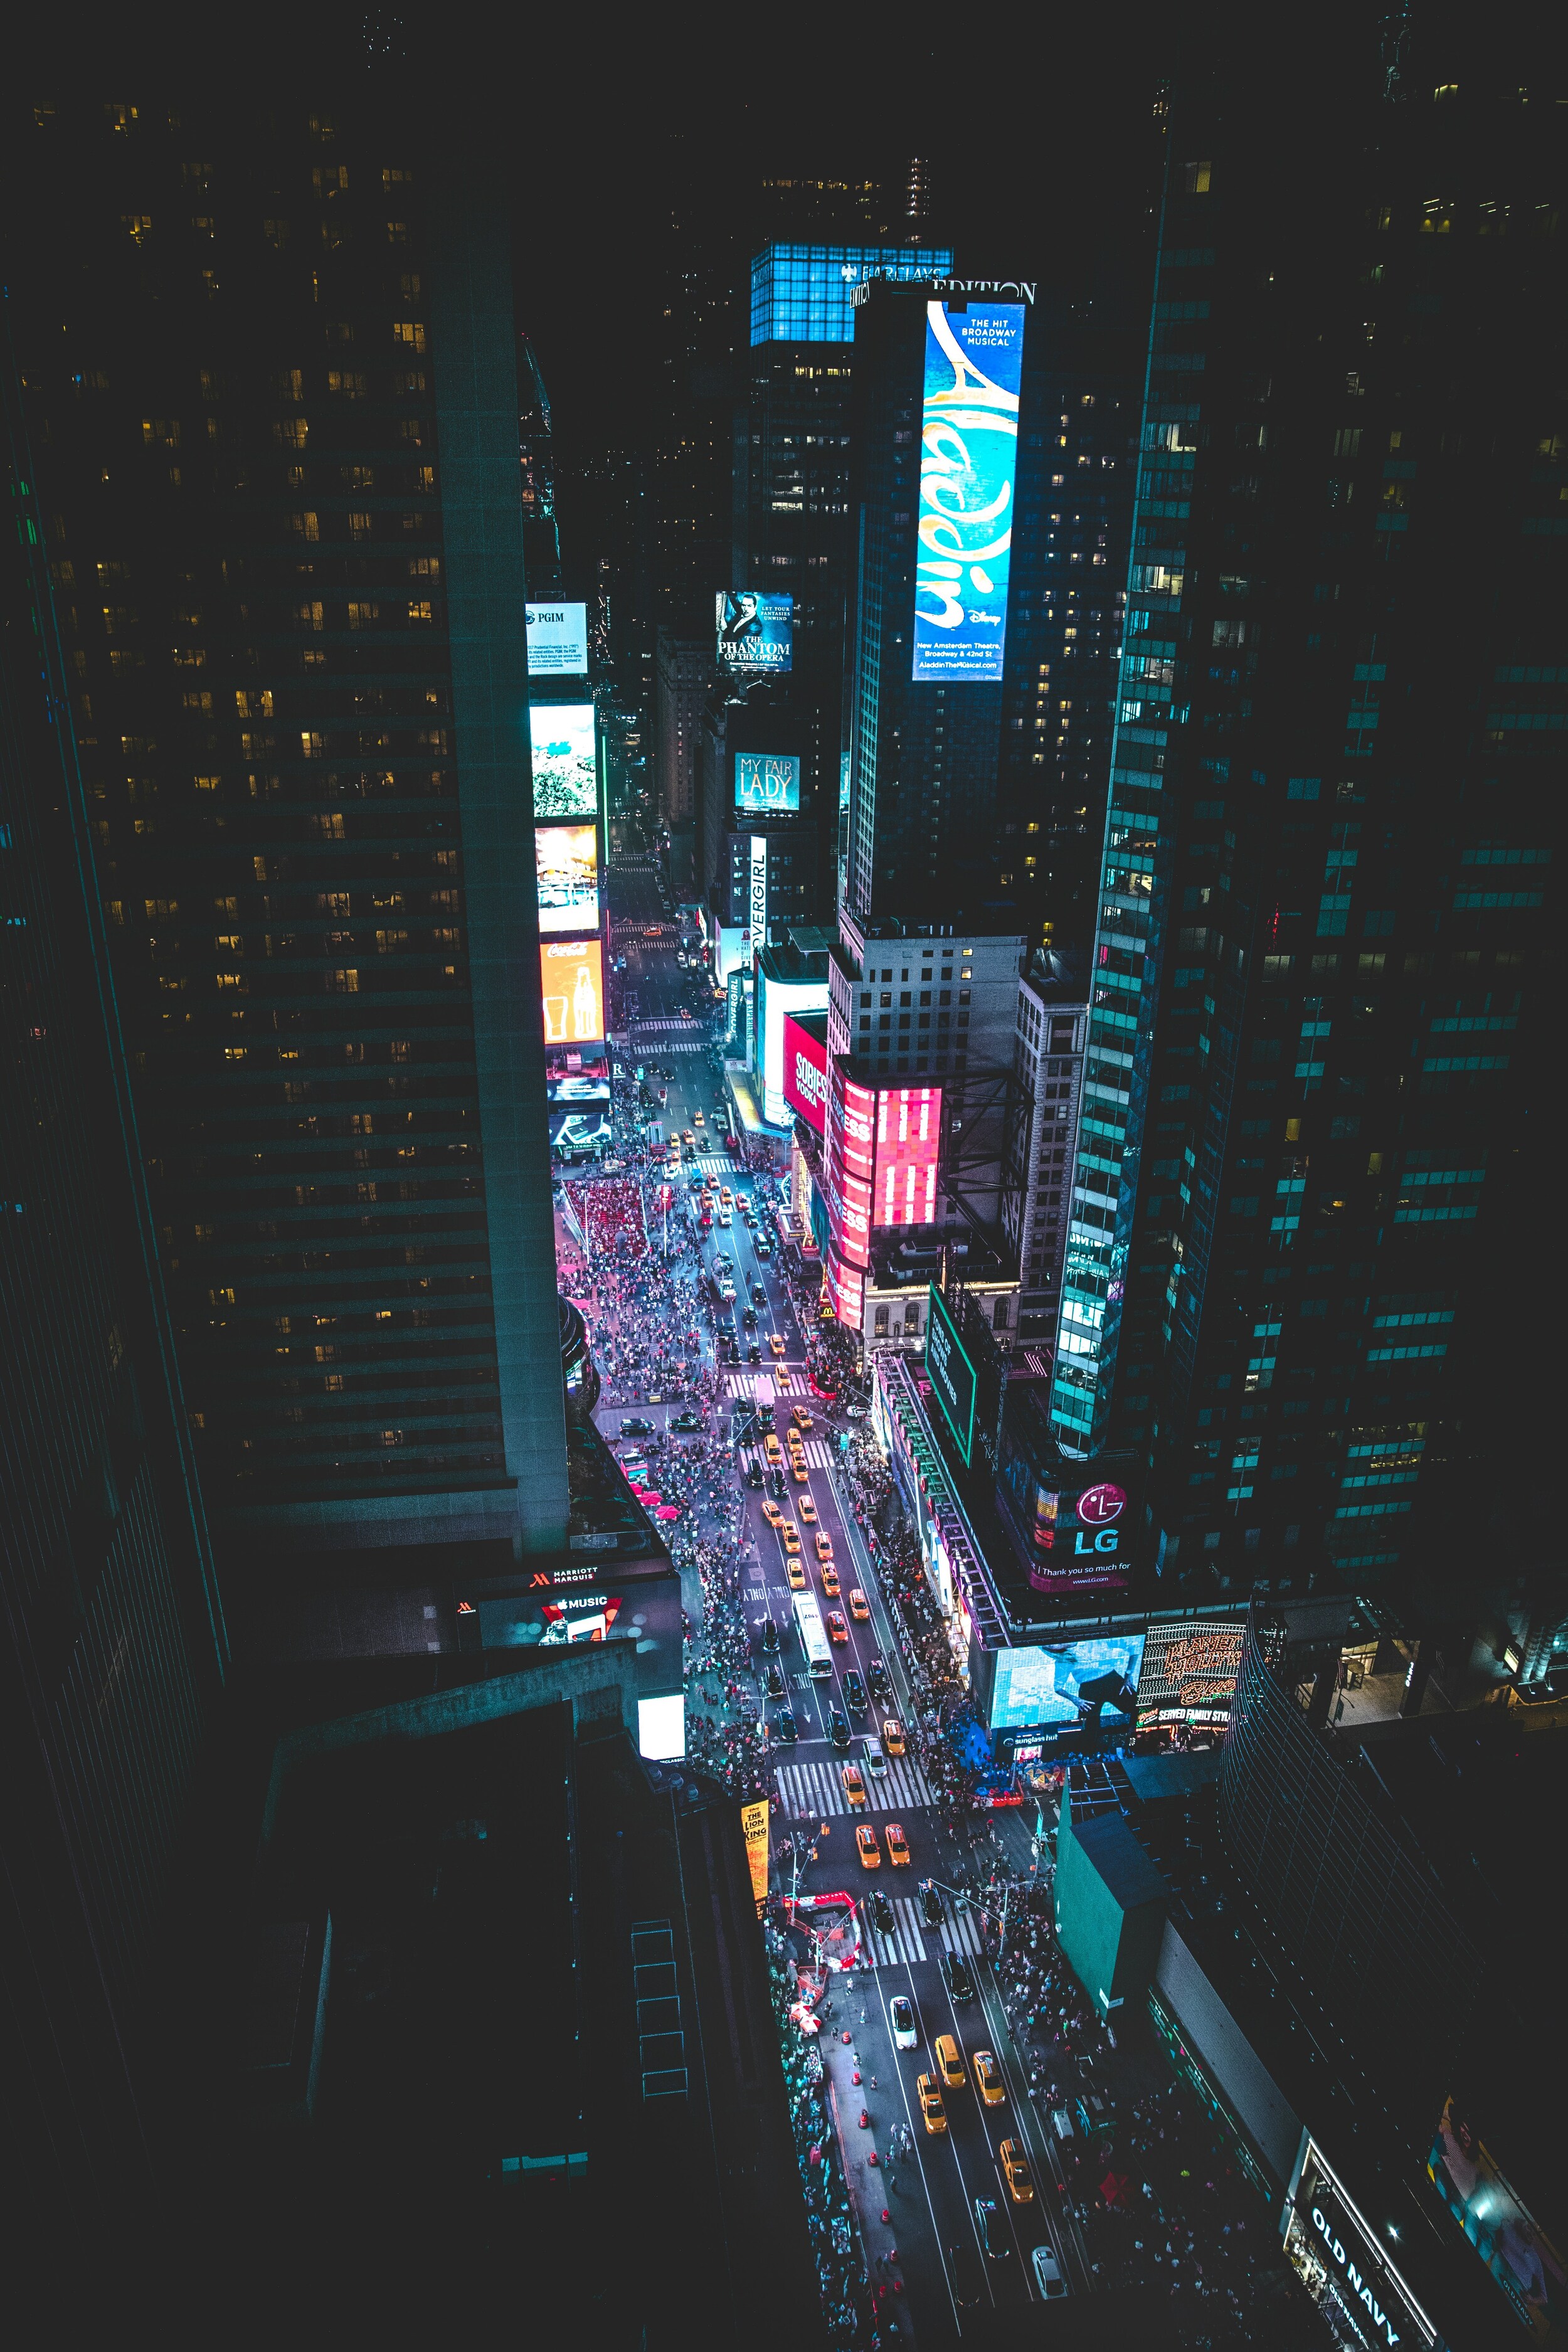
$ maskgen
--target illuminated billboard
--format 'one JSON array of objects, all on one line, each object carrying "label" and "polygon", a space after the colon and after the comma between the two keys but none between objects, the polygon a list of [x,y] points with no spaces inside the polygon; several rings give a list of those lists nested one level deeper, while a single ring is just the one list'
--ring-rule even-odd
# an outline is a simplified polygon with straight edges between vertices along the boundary
[{"label": "illuminated billboard", "polygon": [[960,1339],[952,1313],[934,1281],[930,1289],[930,1312],[924,1355],[925,1369],[935,1399],[949,1426],[965,1467],[971,1466],[974,1435],[976,1381],[973,1364]]},{"label": "illuminated billboard", "polygon": [[934,1223],[936,1209],[936,1184],[942,1095],[940,1088],[899,1088],[885,1089],[879,1095],[873,1219],[874,1225],[911,1225]]},{"label": "illuminated billboard", "polygon": [[1466,2108],[1451,2097],[1446,2104],[1427,2161],[1428,2176],[1512,2307],[1517,2319],[1542,2343],[1561,2345],[1568,2318],[1568,2270],[1479,2137]]},{"label": "illuminated billboard", "polygon": [[1131,1573],[1131,1519],[1126,1490],[1112,1483],[1100,1480],[1076,1492],[1041,1485],[1035,1486],[1032,1536],[1034,1556],[1029,1568],[1029,1582],[1033,1590],[1056,1594],[1089,1590],[1124,1590]]},{"label": "illuminated billboard", "polygon": [[613,1136],[612,1118],[608,1108],[589,1108],[579,1109],[552,1108],[547,1115],[551,1148],[563,1154],[608,1150]]},{"label": "illuminated billboard", "polygon": [[991,1729],[1069,1725],[1096,1729],[1103,1712],[1131,1719],[1135,1712],[1144,1637],[1142,1633],[1059,1644],[1004,1649],[996,1653],[990,1716]]},{"label": "illuminated billboard", "polygon": [[534,816],[537,822],[573,817],[595,818],[597,812],[597,778],[594,704],[531,704],[530,720]]},{"label": "illuminated billboard", "polygon": [[783,1025],[783,1096],[787,1106],[820,1136],[824,1132],[827,1087],[826,1043],[793,1014],[785,1014]]},{"label": "illuminated billboard", "polygon": [[761,1051],[757,1060],[763,1081],[763,1118],[769,1126],[784,1129],[789,1123],[786,1054],[786,1033],[791,1015],[807,1012],[826,1014],[827,1004],[827,981],[793,981],[773,977],[759,965],[757,980],[757,1012]]},{"label": "illuminated billboard", "polygon": [[586,676],[587,667],[586,605],[580,602],[540,602],[526,604],[526,632],[528,664],[531,676]]},{"label": "illuminated billboard", "polygon": [[602,947],[596,940],[541,942],[542,989],[546,1047],[601,1043],[605,1038]]},{"label": "illuminated billboard", "polygon": [[795,756],[739,751],[734,756],[734,805],[738,811],[752,814],[776,814],[799,813],[801,761]]},{"label": "illuminated billboard", "polygon": [[1360,2212],[1310,2136],[1288,2210],[1284,2252],[1304,2282],[1335,2344],[1345,2347],[1376,2347],[1386,2352],[1400,2344],[1409,2352],[1439,2345],[1438,2334],[1393,2263],[1379,2230]]},{"label": "illuminated billboard", "polygon": [[1138,1696],[1138,1727],[1143,1729],[1177,1722],[1222,1723],[1229,1718],[1241,1659],[1244,1628],[1241,1622],[1206,1621],[1152,1626],[1148,1632]]},{"label": "illuminated billboard", "polygon": [[538,827],[535,834],[539,923],[542,935],[596,929],[599,921],[597,830],[594,823]]},{"label": "illuminated billboard", "polygon": [[793,597],[773,593],[720,591],[716,600],[717,654],[720,667],[727,670],[789,671],[792,667]]},{"label": "illuminated billboard", "polygon": [[916,594],[911,676],[915,682],[1000,681],[1003,675],[1025,320],[1022,304],[975,303],[962,310],[935,300],[927,305]]},{"label": "illuminated billboard", "polygon": [[834,1235],[839,1256],[863,1271],[868,1265],[872,1185],[875,1161],[875,1091],[847,1077],[840,1064],[834,1068],[830,1088],[829,1175]]}]

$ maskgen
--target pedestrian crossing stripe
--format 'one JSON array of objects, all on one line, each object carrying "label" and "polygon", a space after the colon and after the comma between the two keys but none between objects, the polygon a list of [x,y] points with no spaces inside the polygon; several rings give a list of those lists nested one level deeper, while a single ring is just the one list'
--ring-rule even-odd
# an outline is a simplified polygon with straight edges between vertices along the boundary
[{"label": "pedestrian crossing stripe", "polygon": [[722,1376],[726,1391],[733,1395],[750,1398],[758,1402],[770,1403],[774,1401],[775,1391],[773,1379],[769,1371],[727,1370]]},{"label": "pedestrian crossing stripe", "polygon": [[825,1441],[817,1438],[806,1438],[802,1441],[803,1450],[808,1467],[826,1471],[831,1465],[830,1452]]},{"label": "pedestrian crossing stripe", "polygon": [[695,1155],[689,1164],[694,1164],[705,1174],[710,1176],[727,1177],[739,1172],[731,1159],[721,1155],[706,1155],[699,1153]]},{"label": "pedestrian crossing stripe", "polygon": [[[786,1819],[809,1820],[845,1814],[850,1810],[844,1794],[838,1764],[802,1762],[777,1765],[775,1772]],[[888,1759],[886,1775],[866,1775],[868,1807],[854,1809],[869,1819],[883,1814],[898,1820],[906,1812],[932,1804],[931,1790],[921,1768],[911,1759]]]},{"label": "pedestrian crossing stripe", "polygon": [[876,1968],[911,1964],[930,1958],[932,1939],[942,1950],[983,1958],[983,1941],[978,1916],[968,1908],[951,1914],[952,1896],[943,1898],[951,1915],[939,1930],[926,1927],[921,1916],[918,1897],[891,1898],[896,1925],[890,1936],[871,1926],[868,1905],[861,1916],[863,1930],[859,1965]]}]

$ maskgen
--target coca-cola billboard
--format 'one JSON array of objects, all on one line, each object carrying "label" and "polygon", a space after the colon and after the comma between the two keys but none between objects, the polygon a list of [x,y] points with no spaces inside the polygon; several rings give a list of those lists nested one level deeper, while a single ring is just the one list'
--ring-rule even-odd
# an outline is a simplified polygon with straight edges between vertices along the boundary
[{"label": "coca-cola billboard", "polygon": [[827,1090],[826,1040],[814,1035],[796,1017],[786,1013],[784,1024],[783,1055],[783,1094],[791,1109],[819,1135],[824,1133]]}]

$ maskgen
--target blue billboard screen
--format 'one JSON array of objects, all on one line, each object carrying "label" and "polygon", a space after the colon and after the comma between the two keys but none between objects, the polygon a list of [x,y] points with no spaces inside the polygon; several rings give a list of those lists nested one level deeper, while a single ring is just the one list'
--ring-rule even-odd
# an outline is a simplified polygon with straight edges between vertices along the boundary
[{"label": "blue billboard screen", "polygon": [[794,756],[739,752],[735,753],[734,803],[737,810],[753,814],[798,813],[800,806],[800,760]]},{"label": "blue billboard screen", "polygon": [[1145,1636],[1142,1633],[1069,1643],[1001,1650],[996,1655],[990,1719],[993,1730],[1072,1724],[1092,1727],[1102,1710],[1112,1717],[1133,1717]]},{"label": "blue billboard screen", "polygon": [[935,300],[928,304],[921,430],[921,463],[912,677],[914,682],[999,681],[1003,674],[1025,318],[1022,304],[974,304],[961,311]]},{"label": "blue billboard screen", "polygon": [[731,672],[750,669],[789,672],[793,659],[793,596],[755,592],[719,592],[716,600],[717,652],[720,667]]}]

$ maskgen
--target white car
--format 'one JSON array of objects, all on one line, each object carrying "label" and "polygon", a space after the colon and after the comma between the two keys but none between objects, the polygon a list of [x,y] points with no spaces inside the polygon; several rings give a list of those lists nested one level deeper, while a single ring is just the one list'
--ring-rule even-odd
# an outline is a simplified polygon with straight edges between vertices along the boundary
[{"label": "white car", "polygon": [[1031,2257],[1036,2281],[1042,2297],[1051,2299],[1066,2295],[1067,2288],[1054,2252],[1049,2245],[1039,2245],[1033,2250]]},{"label": "white car", "polygon": [[889,2017],[894,2046],[898,2049],[915,2049],[918,2042],[918,2031],[912,2000],[906,1995],[899,1994],[889,2001]]},{"label": "white car", "polygon": [[867,1772],[873,1777],[879,1777],[886,1774],[887,1767],[886,1758],[879,1742],[873,1738],[868,1738],[865,1745],[864,1766]]}]

